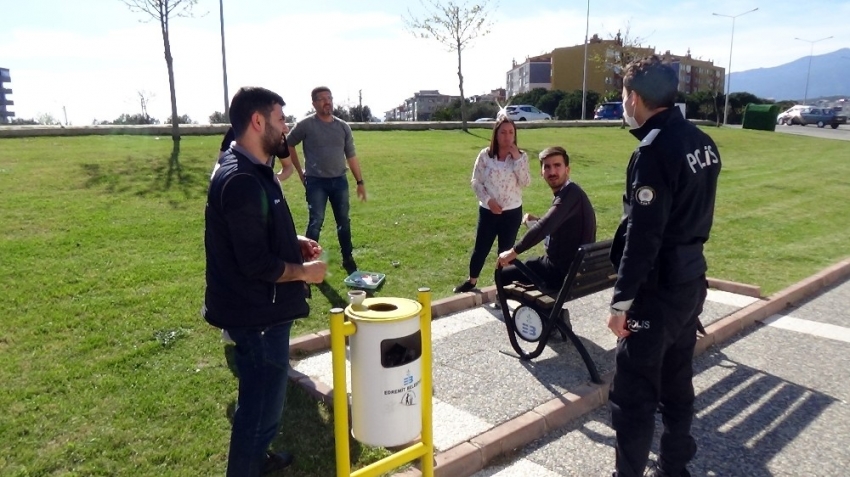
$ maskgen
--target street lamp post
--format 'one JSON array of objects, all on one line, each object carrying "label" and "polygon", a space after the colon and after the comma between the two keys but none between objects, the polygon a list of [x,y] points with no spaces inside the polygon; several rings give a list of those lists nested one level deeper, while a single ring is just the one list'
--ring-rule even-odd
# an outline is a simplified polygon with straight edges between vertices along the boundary
[{"label": "street lamp post", "polygon": [[832,36],[827,37],[816,40],[808,40],[800,38],[796,38],[794,39],[810,43],[810,51],[808,68],[807,73],[803,105],[807,103],[807,99],[809,82],[810,73],[812,60],[813,48],[814,44],[821,41],[833,38]]},{"label": "street lamp post", "polygon": [[731,71],[732,51],[734,40],[735,19],[741,16],[758,10],[758,7],[751,10],[735,15],[727,15],[716,13],[712,13],[712,15],[717,16],[724,17],[732,19],[732,31],[730,43],[730,52],[727,72],[728,78],[726,82],[726,90],[724,110],[724,117],[723,124],[727,125],[728,112],[729,106],[729,98],[731,83]]},{"label": "street lamp post", "polygon": [[223,0],[219,0],[220,6],[220,17],[221,39],[222,62],[223,72],[223,81],[224,103],[224,114],[225,118],[229,119],[229,100],[227,76],[226,65],[225,42],[223,11]]},{"label": "street lamp post", "polygon": [[582,120],[586,119],[586,93],[587,89],[586,85],[587,81],[587,68],[588,46],[589,24],[589,16],[590,0],[587,0],[586,31],[584,49],[584,64],[583,71],[582,94]]}]

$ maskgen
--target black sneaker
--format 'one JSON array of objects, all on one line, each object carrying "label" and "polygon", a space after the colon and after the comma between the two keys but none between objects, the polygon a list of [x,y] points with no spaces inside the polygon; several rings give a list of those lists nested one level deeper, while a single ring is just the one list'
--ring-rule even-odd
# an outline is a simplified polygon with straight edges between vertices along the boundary
[{"label": "black sneaker", "polygon": [[358,270],[356,263],[352,256],[350,256],[343,259],[342,264],[343,267],[350,276],[353,273]]},{"label": "black sneaker", "polygon": [[463,293],[468,292],[476,288],[476,285],[472,283],[468,280],[465,280],[463,283],[457,286],[453,289],[454,293]]},{"label": "black sneaker", "polygon": [[673,475],[663,471],[657,463],[652,463],[650,470],[644,475],[647,477],[691,477],[691,475],[687,469],[683,469],[677,476],[673,476]]},{"label": "black sneaker", "polygon": [[275,453],[267,452],[267,456],[261,473],[264,475],[277,472],[290,466],[294,461],[294,457],[291,453],[285,452]]}]

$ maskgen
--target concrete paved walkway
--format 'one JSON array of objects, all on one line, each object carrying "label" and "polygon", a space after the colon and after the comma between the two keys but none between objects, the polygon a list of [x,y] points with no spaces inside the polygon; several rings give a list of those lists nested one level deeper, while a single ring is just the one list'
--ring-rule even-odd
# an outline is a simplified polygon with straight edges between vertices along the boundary
[{"label": "concrete paved walkway", "polygon": [[[847,351],[850,340],[850,281],[844,281],[801,305],[776,314],[720,347],[712,349],[695,359],[695,384],[697,395],[697,412],[693,430],[700,450],[689,469],[694,476],[847,476],[850,454],[850,355]],[[499,463],[477,473],[474,477],[503,477],[608,476],[612,471],[614,438],[608,410],[604,405],[564,428],[521,448],[510,461]],[[651,459],[655,458],[658,431]]]},{"label": "concrete paved walkway", "polygon": [[[570,343],[553,337],[544,353],[532,362],[524,362],[501,351],[512,352],[500,311],[488,304],[433,320],[432,327],[434,397],[434,443],[439,454],[496,429],[497,434],[513,429],[516,423],[512,422],[532,410],[566,394],[588,386],[589,375],[578,353]],[[610,292],[605,291],[572,302],[571,309],[573,326],[593,358],[601,374],[611,371],[616,338],[604,327]],[[711,289],[701,320],[706,326],[754,302],[756,298]],[[323,352],[298,362],[293,368],[332,389],[331,352]],[[351,372],[347,372],[349,393]],[[498,429],[501,424],[508,429]]]},{"label": "concrete paved walkway", "polygon": [[[846,351],[850,336],[850,260],[846,260],[764,299],[711,289],[701,319],[708,333],[698,341],[695,374],[698,413],[693,429],[700,449],[691,469],[694,476],[845,475],[850,461],[850,356]],[[492,299],[492,289],[480,295],[459,296],[434,305],[445,315],[432,321],[434,397],[434,435],[437,477],[481,477],[611,475],[613,460],[613,437],[606,404],[616,341],[605,325],[610,290],[571,302],[572,326],[593,358],[605,383],[591,384],[584,364],[572,345],[554,338],[541,357],[525,363],[502,352],[511,352],[501,312],[484,303]],[[331,356],[326,350],[295,363],[291,378],[319,398],[329,403],[332,383]],[[326,331],[300,340],[296,346],[303,351],[317,351],[329,345]],[[717,281],[718,287],[752,293],[752,288]],[[415,467],[396,475],[411,477],[421,475]]]}]

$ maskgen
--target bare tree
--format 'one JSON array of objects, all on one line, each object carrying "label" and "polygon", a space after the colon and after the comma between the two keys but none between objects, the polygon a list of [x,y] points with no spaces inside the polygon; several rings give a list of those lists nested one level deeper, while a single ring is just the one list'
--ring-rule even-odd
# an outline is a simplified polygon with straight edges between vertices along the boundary
[{"label": "bare tree", "polygon": [[179,116],[177,112],[176,97],[176,92],[170,41],[170,19],[174,17],[192,17],[192,8],[196,5],[198,0],[121,0],[131,11],[145,13],[150,19],[158,22],[160,26],[163,40],[164,51],[169,81],[171,105],[172,138],[175,143],[180,140],[179,125]]},{"label": "bare tree", "polygon": [[609,49],[601,53],[597,52],[590,57],[589,61],[595,63],[598,69],[606,72],[610,71],[614,73],[616,81],[612,83],[611,91],[620,92],[622,88],[622,77],[627,66],[634,60],[649,55],[653,48],[643,47],[646,38],[631,35],[631,31],[630,23],[627,23],[624,30],[618,31],[615,36],[609,34],[609,40],[613,40],[617,46]]},{"label": "bare tree", "polygon": [[462,68],[462,51],[475,39],[489,33],[492,23],[487,17],[490,12],[490,0],[482,0],[476,4],[470,4],[463,0],[457,3],[451,0],[444,2],[437,0],[419,0],[425,11],[424,15],[417,18],[408,9],[408,16],[403,18],[406,28],[419,38],[433,38],[447,47],[449,51],[457,51],[459,88],[461,100],[461,114],[463,131],[467,131],[467,119],[466,102],[464,92]]},{"label": "bare tree", "polygon": [[[607,48],[602,52],[597,52],[588,59],[595,64],[597,69],[604,72],[607,76],[608,72],[613,73],[611,87],[602,94],[610,99],[620,96],[622,89],[622,80],[626,67],[633,61],[648,55],[655,50],[650,47],[643,47],[646,38],[631,34],[631,25],[627,22],[624,31],[619,31],[614,35],[609,35],[609,40],[613,41],[616,46],[612,48]],[[621,130],[627,126],[624,117],[621,121]],[[594,35],[594,39],[598,42],[599,38]]]}]

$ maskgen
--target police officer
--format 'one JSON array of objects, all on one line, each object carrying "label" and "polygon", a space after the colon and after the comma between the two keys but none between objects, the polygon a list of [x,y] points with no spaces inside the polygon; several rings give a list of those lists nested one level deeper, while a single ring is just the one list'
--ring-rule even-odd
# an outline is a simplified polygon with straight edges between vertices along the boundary
[{"label": "police officer", "polygon": [[660,409],[664,428],[660,442],[659,462],[651,475],[668,477],[691,476],[685,467],[696,453],[696,444],[690,432],[694,411],[694,400],[692,360],[699,317],[706,295],[706,261],[702,250],[712,226],[717,181],[721,166],[717,147],[710,137],[686,120],[674,104],[678,83],[677,73],[656,56],[633,61],[625,70],[623,93],[624,117],[632,128],[631,133],[641,141],[628,164],[623,217],[615,235],[610,258],[618,272],[607,326],[618,336],[615,373],[609,396],[613,427],[616,433],[616,477],[642,477],[647,462],[654,430],[656,408]]}]

